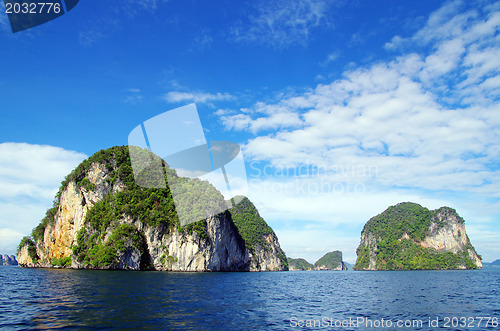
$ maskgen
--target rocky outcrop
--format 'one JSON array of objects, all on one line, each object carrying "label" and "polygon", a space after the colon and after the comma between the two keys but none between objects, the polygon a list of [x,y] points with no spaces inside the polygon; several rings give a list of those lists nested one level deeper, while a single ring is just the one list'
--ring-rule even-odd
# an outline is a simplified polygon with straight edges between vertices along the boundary
[{"label": "rocky outcrop", "polygon": [[327,253],[322,257],[315,263],[315,269],[318,270],[347,270],[347,268],[344,263],[343,260],[342,256],[342,252],[337,250],[332,252]]},{"label": "rocky outcrop", "polygon": [[[431,223],[428,231],[429,233],[420,243],[421,247],[433,249],[439,252],[451,252],[455,254],[460,254],[465,252],[468,257],[478,268],[482,268],[482,261],[472,245],[466,232],[464,220],[453,210],[447,207],[443,207],[435,211],[435,216],[431,219]],[[466,268],[466,265],[461,265],[460,268]]]},{"label": "rocky outcrop", "polygon": [[10,255],[0,255],[0,265],[18,265],[18,263],[15,256],[14,255],[8,256]]},{"label": "rocky outcrop", "polygon": [[390,207],[385,211],[369,220],[362,231],[360,244],[357,250],[358,257],[354,269],[361,270],[392,270],[415,269],[476,269],[482,267],[481,259],[470,242],[465,229],[465,222],[454,209],[444,207],[431,211],[417,204],[411,203],[402,203],[395,206]]},{"label": "rocky outcrop", "polygon": [[[376,253],[378,251],[377,244],[377,239],[373,233],[369,232],[365,232],[363,231],[361,235],[361,241],[359,247],[366,248],[368,257],[368,265],[364,267],[361,267],[361,269],[366,270],[377,270],[377,266]],[[360,267],[355,267],[355,269]]]},{"label": "rocky outcrop", "polygon": [[239,196],[236,200],[241,201],[229,210],[232,219],[245,244],[246,249],[250,263],[250,271],[267,271],[288,270],[288,264],[285,253],[280,247],[277,236],[273,230],[263,219],[254,205],[248,198]]},{"label": "rocky outcrop", "polygon": [[[234,222],[231,212],[227,211],[186,226],[180,226],[175,213],[175,207],[168,189],[143,189],[134,184],[127,147],[115,147],[96,154],[85,161],[67,177],[58,194],[56,206],[33,232],[33,238],[24,238],[18,254],[19,265],[26,267],[68,267],[72,268],[183,271],[244,271],[287,270],[282,261],[284,255],[274,231],[259,237],[259,242],[248,249],[247,242]],[[209,203],[225,203],[221,194],[209,184],[199,181],[186,181],[191,185],[205,185],[198,192],[211,192]],[[171,171],[165,165],[165,171]]]},{"label": "rocky outcrop", "polygon": [[283,251],[280,247],[277,236],[273,233],[268,234],[263,236],[264,245],[257,244],[254,249],[248,250],[248,257],[250,260],[250,271],[273,271],[288,270],[285,253]]},{"label": "rocky outcrop", "polygon": [[307,271],[314,270],[314,265],[310,263],[306,260],[302,258],[288,258],[288,262],[289,270],[292,271]]}]

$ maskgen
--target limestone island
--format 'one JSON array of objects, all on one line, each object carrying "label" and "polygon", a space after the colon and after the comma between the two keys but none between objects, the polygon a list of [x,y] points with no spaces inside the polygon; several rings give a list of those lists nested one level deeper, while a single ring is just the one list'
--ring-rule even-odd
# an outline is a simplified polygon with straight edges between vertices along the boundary
[{"label": "limestone island", "polygon": [[4,265],[6,266],[10,266],[10,265],[14,266],[18,265],[18,263],[15,256],[13,255],[10,256],[8,255],[7,254],[2,256],[0,253],[0,266]]},{"label": "limestone island", "polygon": [[[121,146],[99,151],[84,161],[65,178],[54,200],[53,208],[48,210],[45,217],[29,236],[22,239],[18,251],[18,262],[23,267],[94,269],[151,270],[176,271],[271,271],[288,270],[287,259],[272,228],[264,221],[251,201],[243,196],[240,202],[223,212],[204,218],[197,222],[181,226],[169,186],[162,188],[143,188],[136,185],[128,146]],[[167,174],[178,183],[176,196],[187,202],[186,206],[203,212],[207,206],[228,206],[223,196],[216,188],[206,181],[181,177],[157,156],[143,149],[145,165],[149,160],[158,161],[162,168],[161,180],[166,183]]]},{"label": "limestone island", "polygon": [[293,271],[306,270],[347,270],[346,266],[342,259],[343,259],[341,251],[336,250],[331,252],[327,253],[317,261],[314,265],[302,258],[288,258],[288,262],[289,270]]},{"label": "limestone island", "polygon": [[370,219],[365,225],[361,233],[361,241],[357,251],[357,259],[354,270],[412,270],[435,269],[482,269],[481,257],[477,254],[466,233],[464,220],[457,213],[454,209],[445,206],[435,210],[430,210],[416,203],[406,202],[390,207],[380,214]]}]

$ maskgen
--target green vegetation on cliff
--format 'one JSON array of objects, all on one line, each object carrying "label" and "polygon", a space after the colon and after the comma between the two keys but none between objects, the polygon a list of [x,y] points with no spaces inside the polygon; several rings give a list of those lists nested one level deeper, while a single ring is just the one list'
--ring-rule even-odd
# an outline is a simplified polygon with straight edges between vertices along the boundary
[{"label": "green vegetation on cliff", "polygon": [[[167,235],[174,229],[180,233],[194,235],[194,240],[209,241],[206,217],[214,215],[214,211],[226,210],[226,202],[220,192],[207,181],[178,177],[175,172],[157,156],[147,150],[136,147],[121,146],[99,151],[85,160],[64,179],[54,201],[53,207],[48,210],[43,220],[33,230],[31,236],[23,239],[18,249],[27,246],[29,256],[41,265],[48,265],[66,267],[71,265],[71,257],[79,267],[98,268],[119,268],[125,254],[142,254],[141,263],[150,263],[143,228],[152,227],[160,236]],[[57,214],[64,211],[58,207],[64,194],[65,199],[81,199],[83,205],[90,201],[94,204],[86,211],[82,226],[76,236],[76,243],[71,247],[72,255],[48,261],[41,261],[36,252],[43,252],[45,228],[54,224]],[[275,233],[260,216],[251,202],[246,198],[224,216],[231,216],[235,225],[235,230],[244,241],[247,248],[253,253],[257,250],[271,251],[270,245],[265,237]],[[189,215],[190,219],[202,219],[183,226],[178,216],[181,212]],[[285,253],[279,249],[278,256],[283,266],[287,265]],[[76,192],[65,190],[71,185],[76,186]],[[141,264],[141,269],[149,267]],[[173,192],[176,198],[174,205]],[[258,259],[255,253],[253,258]]]},{"label": "green vegetation on cliff", "polygon": [[319,267],[323,266],[327,268],[328,269],[333,269],[342,268],[342,252],[340,251],[335,251],[327,253],[322,257],[315,263],[315,267]]},{"label": "green vegetation on cliff", "polygon": [[314,269],[314,265],[302,258],[288,258],[287,260],[290,269],[301,270],[312,270]]},{"label": "green vegetation on cliff", "polygon": [[365,225],[362,232],[369,232],[373,234],[377,237],[383,237],[391,241],[394,239],[400,239],[405,233],[412,239],[418,241],[423,240],[428,232],[433,212],[418,204],[409,202],[407,203],[403,203],[390,207],[382,213],[370,219]]},{"label": "green vegetation on cliff", "polygon": [[259,214],[253,203],[249,199],[245,197],[235,206],[229,210],[231,214],[233,221],[245,242],[246,248],[253,250],[257,244],[261,245],[262,247],[266,247],[265,237],[275,233],[273,231]]},{"label": "green vegetation on cliff", "polygon": [[439,251],[433,248],[424,247],[419,244],[425,237],[434,235],[441,228],[446,225],[443,219],[450,216],[457,220],[459,224],[463,224],[464,220],[460,218],[454,209],[445,207],[432,211],[415,203],[406,202],[390,207],[382,213],[370,219],[365,225],[362,233],[376,241],[375,246],[371,248],[361,243],[357,250],[357,260],[354,268],[359,270],[368,269],[370,264],[370,248],[375,255],[376,269],[381,270],[407,270],[430,269],[454,269],[464,266],[469,269],[478,268],[470,258],[468,251],[476,252],[469,242],[462,252],[457,254],[450,251]]},{"label": "green vegetation on cliff", "polygon": [[[229,210],[234,223],[243,239],[247,248],[253,253],[258,246],[267,251],[269,244],[265,241],[270,235],[275,236],[275,232],[271,228],[260,215],[258,211],[251,201],[244,196],[243,199],[235,206],[230,209]],[[283,251],[278,252],[278,258],[280,259],[282,267],[288,267],[288,262]]]},{"label": "green vegetation on cliff", "polygon": [[[177,225],[179,232],[197,233],[202,240],[207,238],[205,220],[200,221],[181,227],[177,215],[176,208],[169,187],[161,188],[143,188],[136,184],[130,158],[128,146],[121,146],[98,152],[85,161],[71,173],[63,183],[61,187],[66,187],[68,178],[74,180],[78,183],[86,183],[84,176],[93,163],[98,162],[105,165],[110,172],[108,176],[108,181],[113,184],[119,181],[125,185],[119,192],[109,195],[94,205],[87,213],[85,219],[86,226],[80,230],[77,246],[73,247],[73,252],[78,261],[97,267],[106,267],[115,265],[117,255],[123,252],[124,247],[122,238],[126,238],[143,252],[142,239],[138,237],[137,231],[132,231],[131,227],[125,229],[123,225],[117,225],[116,220],[126,216],[154,227],[163,226],[170,229]],[[197,217],[201,218],[200,210],[203,211],[204,203],[208,200],[219,199],[220,203],[224,202],[222,195],[209,183],[196,179],[192,180],[177,177],[174,171],[161,162],[164,173],[168,173],[170,180],[177,180],[183,184],[178,186],[184,191],[178,193],[177,197],[190,202],[193,211],[198,211]],[[155,179],[156,173],[143,167],[142,178],[159,181]],[[144,163],[157,156],[145,150],[141,150],[134,155],[144,155]],[[105,236],[109,229],[115,232],[105,241]],[[163,183],[167,183],[167,178],[164,174]]]},{"label": "green vegetation on cliff", "polygon": [[40,259],[39,258],[36,251],[36,246],[34,240],[30,237],[27,236],[23,237],[18,247],[18,253],[23,247],[27,246],[27,248],[28,256],[33,260],[31,261],[36,262]]}]

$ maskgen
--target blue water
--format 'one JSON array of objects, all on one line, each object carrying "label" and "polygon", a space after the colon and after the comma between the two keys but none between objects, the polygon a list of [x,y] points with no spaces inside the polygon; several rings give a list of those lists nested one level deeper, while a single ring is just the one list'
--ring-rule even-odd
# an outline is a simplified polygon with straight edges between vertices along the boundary
[{"label": "blue water", "polygon": [[[242,273],[183,273],[26,269],[15,267],[0,267],[0,329],[14,330],[35,329],[130,329],[163,330],[167,329],[198,330],[230,329],[243,330],[328,329],[332,326],[340,330],[376,329],[393,330],[433,330],[438,328],[429,324],[429,320],[438,322],[439,328],[449,330],[499,330],[499,326],[486,325],[486,320],[479,321],[478,317],[500,317],[500,269],[468,271],[341,272],[337,271]],[[397,321],[415,324],[408,328],[396,326]],[[466,327],[460,327],[458,318],[468,318]],[[446,318],[456,317],[453,328],[451,319],[445,329]],[[351,324],[359,319],[360,324]],[[393,327],[388,327],[389,320]]]}]

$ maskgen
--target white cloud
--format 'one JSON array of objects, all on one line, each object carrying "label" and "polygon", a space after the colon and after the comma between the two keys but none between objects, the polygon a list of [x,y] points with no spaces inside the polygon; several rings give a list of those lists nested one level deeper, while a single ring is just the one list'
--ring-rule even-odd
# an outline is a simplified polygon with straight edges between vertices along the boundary
[{"label": "white cloud", "polygon": [[328,54],[325,60],[320,64],[323,66],[325,66],[336,61],[338,59],[339,55],[339,53],[337,52],[332,52]]},{"label": "white cloud", "polygon": [[[68,173],[86,157],[84,154],[72,151],[65,150],[61,148],[47,145],[35,145],[23,143],[2,143],[0,146],[0,179],[3,189],[1,193],[2,197],[16,197],[21,194],[27,196],[35,198],[40,196],[40,192],[58,187],[60,183]],[[15,187],[17,185],[25,185],[22,191]]]},{"label": "white cloud", "polygon": [[328,12],[333,2],[322,0],[272,0],[270,1],[259,1],[256,5],[256,15],[251,15],[248,25],[241,24],[233,27],[232,32],[234,38],[238,41],[249,41],[279,48],[287,47],[293,44],[307,44],[310,37],[311,31],[320,26],[324,27],[329,25]]},{"label": "white cloud", "polygon": [[[491,26],[490,20],[496,20],[496,15],[490,14],[488,20],[472,19],[477,16],[471,13],[460,13],[458,18],[443,17],[455,12],[458,5],[451,3],[432,16],[424,30],[430,33],[429,26],[433,28],[433,36],[425,35],[426,42],[435,41],[430,53],[421,55],[410,52],[391,61],[345,72],[344,78],[328,84],[319,84],[316,88],[301,95],[284,96],[276,103],[258,103],[248,112],[219,114],[227,129],[249,131],[260,135],[247,141],[244,154],[254,160],[268,160],[273,166],[297,165],[308,161],[320,166],[336,164],[345,166],[353,161],[362,165],[378,167],[378,178],[365,180],[370,183],[387,186],[411,187],[434,190],[454,190],[499,195],[500,180],[492,163],[498,162],[499,150],[497,146],[500,136],[500,107],[491,88],[498,85],[499,64],[496,38],[486,29],[477,26]],[[453,27],[439,28],[436,22],[447,24],[450,20],[456,23]],[[462,34],[467,35],[473,30],[477,39],[462,40]],[[471,81],[471,77],[490,77],[472,80],[476,85],[464,85],[464,81]],[[479,44],[483,47],[481,51],[476,50]],[[268,133],[270,129],[283,129]],[[441,35],[436,30],[450,35]],[[459,22],[467,25],[458,27]],[[425,38],[418,32],[418,38]],[[478,31],[486,31],[481,36]]]},{"label": "white cloud", "polygon": [[172,91],[163,95],[164,100],[170,103],[174,103],[190,101],[200,104],[205,103],[209,104],[215,101],[223,101],[232,100],[236,98],[228,93],[217,93],[213,94],[204,92],[186,92]]},{"label": "white cloud", "polygon": [[79,43],[84,46],[89,47],[95,44],[99,41],[105,38],[106,36],[107,35],[102,32],[100,32],[105,30],[104,28],[98,30],[94,28],[89,28],[82,31],[80,31],[78,35]]},{"label": "white cloud", "polygon": [[[45,145],[35,145],[24,143],[1,143],[0,148],[0,185],[1,189],[0,194],[0,229],[8,229],[1,233],[4,237],[15,232],[10,241],[4,238],[0,242],[9,242],[18,240],[18,233],[29,234],[32,228],[36,226],[43,217],[47,208],[51,207],[53,198],[65,176],[87,156],[74,151],[70,151],[57,147]],[[16,247],[11,246],[11,252]]]},{"label": "white cloud", "polygon": [[308,106],[308,101],[302,97],[295,97],[278,104],[270,105],[259,102],[251,109],[241,109],[241,113],[235,114],[229,111],[220,110],[215,114],[220,116],[221,120],[227,129],[233,129],[239,131],[247,130],[256,133],[260,131],[281,128],[299,127],[303,124],[298,112],[295,110]]},{"label": "white cloud", "polygon": [[5,254],[10,255],[15,255],[17,251],[17,246],[24,235],[18,232],[8,228],[0,228],[0,254],[5,255]]}]

